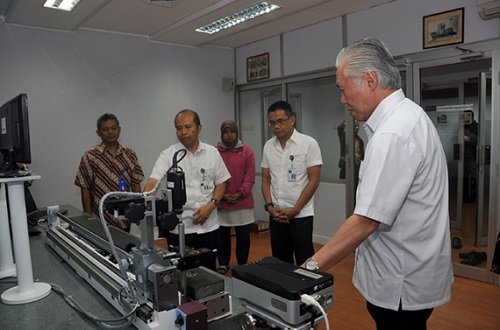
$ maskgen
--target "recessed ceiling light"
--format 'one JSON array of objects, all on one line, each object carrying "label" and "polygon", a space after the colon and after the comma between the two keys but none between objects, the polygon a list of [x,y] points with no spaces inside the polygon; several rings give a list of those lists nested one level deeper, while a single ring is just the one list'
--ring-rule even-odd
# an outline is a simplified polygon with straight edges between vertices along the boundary
[{"label": "recessed ceiling light", "polygon": [[220,19],[201,27],[198,28],[194,31],[212,34],[231,27],[262,15],[267,14],[282,7],[271,3],[266,2],[262,2],[252,6]]},{"label": "recessed ceiling light", "polygon": [[175,5],[184,0],[142,0],[145,2],[149,4],[165,6],[166,7],[172,7]]},{"label": "recessed ceiling light", "polygon": [[62,10],[67,11],[72,11],[75,6],[81,1],[79,0],[47,0],[44,4],[43,6],[49,8]]}]

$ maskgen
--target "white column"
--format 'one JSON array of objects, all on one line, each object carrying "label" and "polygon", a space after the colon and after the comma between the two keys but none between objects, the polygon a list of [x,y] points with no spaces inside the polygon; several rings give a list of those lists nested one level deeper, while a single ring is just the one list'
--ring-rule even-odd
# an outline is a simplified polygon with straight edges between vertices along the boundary
[{"label": "white column", "polygon": [[2,302],[6,304],[22,304],[32,302],[43,298],[50,294],[51,290],[51,286],[47,283],[33,282],[33,275],[29,240],[24,192],[24,182],[33,180],[40,179],[40,176],[31,175],[26,177],[8,178],[1,178],[0,182],[6,182],[9,190],[9,207],[11,218],[11,224],[13,240],[14,254],[16,265],[18,285],[3,292],[1,296]]},{"label": "white column", "polygon": [[13,258],[9,225],[9,220],[7,208],[6,191],[6,183],[0,183],[0,279],[8,277],[16,276],[16,267],[14,263]]}]

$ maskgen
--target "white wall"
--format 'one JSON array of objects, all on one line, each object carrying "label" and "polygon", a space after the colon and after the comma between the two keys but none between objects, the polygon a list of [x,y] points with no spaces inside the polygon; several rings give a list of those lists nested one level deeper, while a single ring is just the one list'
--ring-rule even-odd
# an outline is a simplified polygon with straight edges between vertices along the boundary
[{"label": "white wall", "polygon": [[[464,42],[469,43],[492,39],[500,37],[500,19],[482,20],[478,14],[476,1],[468,0],[443,0],[439,1],[429,0],[398,0],[346,16],[347,26],[347,45],[366,37],[375,37],[385,42],[395,56],[423,51],[423,17],[432,14],[464,7]],[[342,47],[342,32],[341,17],[288,33],[283,35],[283,53],[281,53],[280,38],[275,37],[241,47],[236,49],[237,84],[242,84],[246,82],[246,58],[266,52],[270,52],[270,78],[277,78],[287,75],[330,68],[334,67],[336,54]],[[281,66],[283,61],[282,76],[276,66]]]},{"label": "white wall", "polygon": [[[500,18],[483,21],[477,13],[476,0],[444,0],[440,1],[430,0],[398,0],[346,16],[346,43],[348,44],[366,37],[375,37],[385,42],[391,50],[394,56],[423,52],[423,16],[464,7],[464,43],[471,43],[500,37]],[[265,52],[270,52],[270,78],[280,78],[290,75],[333,68],[337,54],[343,46],[341,17],[309,27],[284,34],[282,38],[274,37],[236,49],[236,84],[246,84],[246,58]],[[341,224],[345,218],[345,186],[341,184],[322,182],[316,194],[316,200],[314,236],[317,242],[324,243]],[[329,141],[319,141],[323,149],[332,150],[331,144],[338,144],[338,140],[333,139]],[[254,194],[261,195],[260,189]],[[281,66],[279,71],[275,66]]]},{"label": "white wall", "polygon": [[500,37],[500,19],[482,20],[477,11],[477,0],[442,0],[438,1],[428,0],[399,0],[387,4],[349,15],[347,19],[348,39],[348,44],[369,36],[376,37],[384,41],[395,56],[423,51],[423,17],[432,14],[464,7],[464,43],[469,43],[492,39]]},{"label": "white wall", "polygon": [[284,65],[284,75],[290,75],[304,72],[313,71],[319,68],[326,68],[335,66],[335,57],[331,55],[338,53],[342,47],[342,23],[340,18],[338,18],[285,34],[283,38],[283,53],[286,54],[283,59]]},{"label": "white wall", "polygon": [[28,93],[33,172],[41,175],[42,179],[34,183],[31,189],[35,199],[40,206],[63,204],[81,205],[79,189],[72,184],[82,153],[100,141],[95,132],[97,118],[105,112],[116,113],[122,127],[121,142],[136,150],[147,179],[160,152],[171,144],[177,142],[173,121],[175,114],[186,107],[199,113],[203,125],[202,140],[213,145],[220,139],[220,123],[226,119],[234,119],[234,93],[222,91],[222,77],[234,78],[234,50],[218,48],[192,48],[153,43],[149,42],[146,38],[88,31],[79,31],[75,33],[60,32],[12,26],[0,23],[0,104],[23,92]]}]

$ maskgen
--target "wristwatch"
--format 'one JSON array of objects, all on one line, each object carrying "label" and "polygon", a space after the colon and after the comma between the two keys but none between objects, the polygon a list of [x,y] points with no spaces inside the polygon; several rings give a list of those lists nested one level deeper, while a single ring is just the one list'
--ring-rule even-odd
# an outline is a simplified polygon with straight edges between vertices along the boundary
[{"label": "wristwatch", "polygon": [[312,257],[311,257],[306,260],[305,265],[307,270],[318,271],[319,269],[319,265],[317,261]]},{"label": "wristwatch", "polygon": [[274,207],[274,204],[271,202],[267,203],[265,203],[264,206],[265,211],[267,212],[269,207],[272,207],[270,206]]},{"label": "wristwatch", "polygon": [[212,201],[215,205],[216,207],[218,205],[219,201],[218,199],[214,198],[212,200],[211,198],[211,203]]}]

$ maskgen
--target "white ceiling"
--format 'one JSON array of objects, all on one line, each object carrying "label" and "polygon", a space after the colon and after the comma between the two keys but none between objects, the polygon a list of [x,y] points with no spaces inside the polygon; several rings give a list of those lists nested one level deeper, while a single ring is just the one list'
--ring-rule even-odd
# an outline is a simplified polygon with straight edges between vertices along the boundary
[{"label": "white ceiling", "polygon": [[234,48],[334,18],[396,0],[269,0],[269,2],[282,6],[279,10],[211,35],[194,31],[196,28],[262,1],[262,0],[124,0],[82,0],[71,13],[42,7],[45,0],[0,0],[0,17],[5,23],[66,31],[76,31],[82,29],[87,29],[143,36],[154,42],[170,43],[191,46],[200,46],[209,45]]}]

